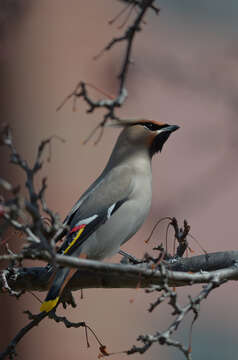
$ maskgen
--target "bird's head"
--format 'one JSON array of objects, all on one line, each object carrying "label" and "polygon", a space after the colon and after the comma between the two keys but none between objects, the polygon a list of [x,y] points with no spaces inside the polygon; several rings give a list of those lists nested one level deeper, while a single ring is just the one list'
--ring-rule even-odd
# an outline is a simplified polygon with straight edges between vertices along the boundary
[{"label": "bird's head", "polygon": [[144,147],[148,148],[151,157],[157,152],[161,151],[165,142],[166,142],[172,132],[176,131],[180,127],[176,125],[170,125],[156,121],[152,120],[131,120],[129,121],[124,121],[120,124],[119,122],[116,126],[124,127],[124,129],[121,134],[121,138],[126,142],[134,146]]}]

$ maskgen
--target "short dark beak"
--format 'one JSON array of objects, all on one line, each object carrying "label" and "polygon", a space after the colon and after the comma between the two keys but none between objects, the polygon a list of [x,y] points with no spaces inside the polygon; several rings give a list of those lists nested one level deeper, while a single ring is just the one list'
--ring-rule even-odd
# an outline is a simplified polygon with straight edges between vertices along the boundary
[{"label": "short dark beak", "polygon": [[163,131],[172,133],[173,132],[179,129],[180,127],[176,125],[168,125],[168,126],[163,128]]}]

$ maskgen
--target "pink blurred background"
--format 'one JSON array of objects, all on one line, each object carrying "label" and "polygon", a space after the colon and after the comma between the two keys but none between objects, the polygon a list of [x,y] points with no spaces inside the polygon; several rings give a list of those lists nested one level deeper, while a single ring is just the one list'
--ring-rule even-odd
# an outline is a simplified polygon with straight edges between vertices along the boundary
[{"label": "pink blurred background", "polygon": [[[140,257],[165,237],[165,226],[159,229],[149,245],[145,245],[144,240],[157,220],[165,216],[175,216],[182,222],[185,217],[192,228],[192,233],[208,251],[236,250],[238,189],[237,184],[237,127],[238,53],[235,19],[238,11],[238,6],[231,0],[223,4],[219,1],[192,3],[186,0],[179,4],[173,0],[159,2],[163,10],[157,18],[152,12],[147,16],[143,31],[137,35],[128,81],[129,98],[118,114],[122,117],[147,118],[180,125],[181,129],[170,137],[163,150],[153,161],[153,202],[150,215],[142,229],[123,249]],[[119,131],[108,127],[101,142],[95,147],[92,141],[84,146],[83,141],[102,118],[102,111],[87,116],[85,104],[80,100],[77,104],[77,111],[73,112],[71,103],[66,104],[60,112],[56,112],[57,106],[80,80],[90,82],[114,96],[117,90],[117,75],[119,71],[124,48],[123,44],[116,47],[95,62],[93,58],[112,38],[123,33],[117,28],[123,20],[111,26],[107,23],[125,6],[120,1],[44,0],[32,2],[5,1],[1,8],[0,25],[1,32],[0,45],[1,82],[0,86],[3,121],[12,124],[17,148],[27,160],[32,161],[38,144],[42,139],[54,134],[68,140],[65,144],[54,141],[51,164],[46,162],[40,178],[47,174],[48,181],[47,200],[49,206],[60,214],[62,220],[73,204],[99,173],[107,160]],[[164,304],[152,314],[147,313],[148,304],[155,299],[155,295],[146,295],[143,290],[111,290],[97,289],[84,291],[84,299],[80,301],[80,293],[74,295],[79,305],[76,309],[58,312],[75,321],[87,321],[110,351],[128,350],[135,343],[138,335],[165,329],[171,320],[170,309]],[[235,335],[238,329],[234,283],[230,283],[213,292],[202,306],[202,310],[193,332],[193,349],[194,359],[206,358],[233,359],[238,352]],[[17,348],[20,359],[65,358],[75,359],[80,357],[86,359],[97,358],[98,346],[90,335],[91,348],[87,349],[83,329],[67,329],[62,325],[46,319],[26,337]],[[21,311],[28,309],[35,313],[39,311],[39,303],[29,293],[18,300],[7,296],[1,297],[1,351],[27,320]],[[142,357],[146,360],[153,359],[182,359],[181,355],[171,349],[155,345]],[[3,151],[1,157],[6,176],[16,184],[23,181],[21,173],[12,167],[6,172],[7,152]],[[187,294],[197,292],[202,288],[198,285],[195,289],[178,289],[182,301],[186,301]],[[186,342],[188,322],[178,337]],[[191,246],[199,255],[200,249],[192,242]],[[113,356],[115,360],[126,356],[121,354]],[[120,261],[119,255],[110,261]],[[95,99],[100,95],[93,91]],[[43,299],[45,294],[38,294]]]}]

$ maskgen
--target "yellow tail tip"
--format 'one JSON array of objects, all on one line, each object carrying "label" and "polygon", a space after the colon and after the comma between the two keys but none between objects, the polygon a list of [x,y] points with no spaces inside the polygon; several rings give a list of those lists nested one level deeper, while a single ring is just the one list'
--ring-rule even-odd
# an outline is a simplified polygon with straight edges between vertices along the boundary
[{"label": "yellow tail tip", "polygon": [[48,312],[52,310],[57,304],[59,300],[59,297],[56,298],[52,300],[44,301],[41,306],[40,309],[41,312],[46,311],[44,312]]}]

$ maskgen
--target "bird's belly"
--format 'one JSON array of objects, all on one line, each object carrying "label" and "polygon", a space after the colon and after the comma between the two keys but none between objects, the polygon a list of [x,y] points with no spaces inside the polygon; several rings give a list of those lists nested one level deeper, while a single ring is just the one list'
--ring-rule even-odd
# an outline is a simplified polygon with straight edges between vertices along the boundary
[{"label": "bird's belly", "polygon": [[150,207],[150,203],[144,205],[144,207],[138,209],[133,203],[133,201],[128,201],[124,207],[123,205],[107,220],[108,221],[104,224],[82,244],[81,253],[87,255],[87,258],[92,259],[96,259],[100,260],[111,256],[115,254],[119,251],[121,245],[132,237],[142,225],[149,211]]}]

